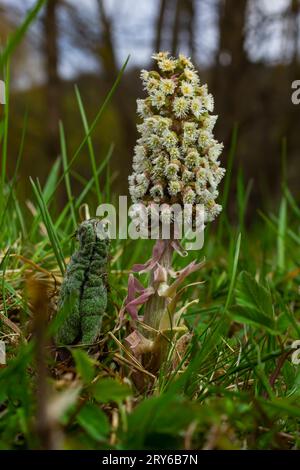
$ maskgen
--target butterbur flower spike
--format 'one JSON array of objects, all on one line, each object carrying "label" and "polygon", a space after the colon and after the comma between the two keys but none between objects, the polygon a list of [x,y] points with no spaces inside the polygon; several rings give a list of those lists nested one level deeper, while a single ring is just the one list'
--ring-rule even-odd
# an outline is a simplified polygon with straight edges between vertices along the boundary
[{"label": "butterbur flower spike", "polygon": [[[189,205],[190,212],[183,214],[196,228],[200,228],[195,222],[198,206],[204,207],[204,223],[213,221],[221,211],[221,207],[216,201],[218,194],[218,186],[226,171],[220,166],[219,158],[224,146],[214,138],[213,131],[218,116],[212,114],[214,107],[214,98],[208,91],[207,85],[201,83],[198,74],[189,58],[181,54],[175,59],[166,52],[160,52],[153,55],[157,65],[157,71],[141,71],[141,78],[148,97],[137,100],[137,110],[142,122],[136,126],[140,135],[134,150],[133,171],[129,178],[129,191],[134,203],[142,203],[147,218],[152,216],[154,204],[164,208],[159,213],[160,223],[170,222],[172,227],[170,239],[158,239],[154,247],[152,257],[146,263],[134,265],[132,271],[139,274],[146,272],[150,274],[149,286],[146,290],[132,273],[129,278],[128,294],[121,315],[126,311],[130,314],[135,328],[127,338],[127,343],[133,354],[138,355],[144,365],[151,373],[155,374],[168,355],[169,345],[177,333],[184,334],[186,328],[179,325],[176,316],[176,306],[180,298],[179,288],[188,275],[200,269],[202,265],[194,261],[180,271],[172,270],[172,255],[175,250],[182,256],[187,255],[176,237],[176,214],[171,212],[171,205],[184,209]],[[137,310],[143,306],[143,325],[136,320],[141,319]]]},{"label": "butterbur flower spike", "polygon": [[158,71],[142,71],[141,76],[144,87],[148,94],[146,98],[137,100],[138,112],[142,119],[142,123],[137,126],[140,136],[137,142],[133,159],[133,172],[129,179],[129,189],[133,202],[143,202],[147,207],[154,201],[155,203],[204,205],[205,222],[213,221],[221,211],[221,206],[215,202],[218,195],[217,188],[225,173],[225,169],[220,166],[219,158],[222,152],[223,145],[214,138],[213,129],[217,120],[217,116],[211,114],[214,108],[214,98],[208,91],[207,85],[201,85],[198,74],[189,58],[181,55],[176,59],[170,57],[168,53],[163,52],[153,55],[158,67]]}]

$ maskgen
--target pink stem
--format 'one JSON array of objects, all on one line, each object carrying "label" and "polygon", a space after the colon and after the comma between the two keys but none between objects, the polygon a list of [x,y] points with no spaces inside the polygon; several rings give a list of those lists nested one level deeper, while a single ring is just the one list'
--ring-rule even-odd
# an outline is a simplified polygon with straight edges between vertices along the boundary
[{"label": "pink stem", "polygon": [[[159,296],[157,290],[157,281],[155,281],[155,271],[151,270],[149,286],[154,288],[155,292],[147,302],[145,305],[144,316],[144,323],[148,325],[156,330],[159,330],[160,323],[162,318],[166,311],[168,303],[168,300],[164,297]],[[174,250],[172,244],[172,240],[164,240],[165,248],[161,257],[159,263],[166,271],[168,273],[172,263],[172,257]],[[158,243],[161,243],[161,240],[157,241],[153,251],[156,251]],[[149,334],[145,336],[154,336],[149,332],[144,332]],[[168,279],[165,281],[168,282]]]}]

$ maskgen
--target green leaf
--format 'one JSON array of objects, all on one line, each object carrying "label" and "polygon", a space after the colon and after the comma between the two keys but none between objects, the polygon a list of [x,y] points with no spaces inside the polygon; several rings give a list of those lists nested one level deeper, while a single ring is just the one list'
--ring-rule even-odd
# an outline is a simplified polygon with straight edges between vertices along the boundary
[{"label": "green leaf", "polygon": [[270,291],[256,281],[253,276],[246,272],[242,272],[239,277],[237,292],[237,306],[231,307],[230,312],[234,319],[242,323],[250,324],[268,329],[269,332],[273,334],[278,334],[274,317],[272,299]]},{"label": "green leaf", "polygon": [[299,420],[300,416],[300,409],[298,403],[299,399],[300,398],[297,396],[286,398],[277,397],[267,401],[261,399],[260,402],[264,409],[273,411],[273,415],[277,419],[281,416],[297,417]]},{"label": "green leaf", "polygon": [[132,394],[130,387],[115,380],[110,378],[105,379],[100,379],[97,383],[93,385],[91,390],[93,395],[97,401],[104,403],[115,402],[119,403]]},{"label": "green leaf", "polygon": [[278,332],[275,328],[274,320],[259,312],[253,309],[246,307],[233,306],[230,310],[231,314],[235,320],[241,323],[251,324],[260,327],[264,327],[274,334],[278,334]]},{"label": "green leaf", "polygon": [[277,264],[279,271],[283,272],[285,268],[286,245],[287,220],[287,202],[285,196],[283,196],[281,202],[279,212],[278,228],[277,243]]},{"label": "green leaf", "polygon": [[165,440],[167,435],[172,436],[178,436],[193,422],[198,419],[198,405],[194,403],[186,401],[180,396],[168,393],[160,396],[149,398],[138,405],[128,419],[128,428],[124,437],[126,441],[126,448],[137,449],[144,448],[145,442],[151,440],[156,435]]},{"label": "green leaf", "polygon": [[95,405],[88,403],[81,409],[77,416],[77,421],[86,432],[94,439],[98,441],[103,440],[108,436],[110,428],[108,419],[104,412]]},{"label": "green leaf", "polygon": [[227,310],[230,304],[235,283],[238,265],[240,251],[241,243],[241,233],[239,233],[237,240],[236,247],[233,260],[233,264],[232,268],[230,284],[226,302],[225,307],[225,311]]},{"label": "green leaf", "polygon": [[238,286],[237,300],[239,305],[242,306],[253,308],[262,313],[268,316],[273,317],[273,307],[271,295],[269,291],[263,286],[256,281],[253,276],[248,273],[244,271],[240,275],[239,279]]},{"label": "green leaf", "polygon": [[43,189],[43,193],[44,199],[47,202],[52,191],[55,186],[59,176],[60,167],[61,165],[61,160],[57,158],[50,170],[50,171]]},{"label": "green leaf", "polygon": [[72,353],[75,363],[77,372],[80,376],[82,378],[83,382],[87,384],[91,382],[93,379],[95,375],[95,363],[88,355],[84,350],[80,349],[72,349]]}]

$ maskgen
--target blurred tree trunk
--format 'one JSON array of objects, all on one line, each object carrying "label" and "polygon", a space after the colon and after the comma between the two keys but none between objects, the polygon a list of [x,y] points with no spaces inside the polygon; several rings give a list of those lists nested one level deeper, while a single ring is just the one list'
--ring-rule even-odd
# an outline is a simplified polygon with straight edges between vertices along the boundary
[{"label": "blurred tree trunk", "polygon": [[[239,94],[236,88],[241,82],[242,76],[245,76],[245,72],[249,64],[245,49],[245,35],[246,13],[248,0],[223,0],[219,0],[219,48],[217,54],[217,62],[215,70],[215,76],[214,85],[218,103],[231,114],[230,125],[238,118],[238,113],[241,102]],[[228,91],[234,87],[235,93],[232,94]],[[224,67],[226,70],[224,74]],[[234,96],[237,98],[235,101]]]},{"label": "blurred tree trunk", "polygon": [[300,17],[299,19],[300,13],[300,0],[291,0],[290,9],[290,21],[291,25],[290,29],[291,33],[291,39],[293,46],[293,58],[292,56],[293,63],[293,67],[297,70],[299,69],[300,55],[299,46],[300,48]]},{"label": "blurred tree trunk", "polygon": [[[291,62],[287,70],[285,89],[291,90],[291,84],[300,78],[300,0],[290,0],[287,11],[288,19],[287,37],[292,51]],[[288,96],[286,101],[290,104],[289,105],[285,112],[281,112],[280,117],[278,121],[280,125],[280,131],[282,136],[286,136],[288,147],[292,141],[298,142],[298,130],[296,125],[294,124],[299,122],[299,106],[294,105]],[[293,161],[289,153],[289,161],[290,171],[288,175],[289,179],[295,183],[295,187],[299,189],[298,176],[298,162],[299,158],[298,154],[294,154]]]},{"label": "blurred tree trunk", "polygon": [[99,49],[100,54],[104,73],[107,77],[110,82],[116,78],[117,69],[114,46],[112,36],[112,31],[111,22],[105,11],[104,4],[103,0],[98,0],[101,28],[101,43]]},{"label": "blurred tree trunk", "polygon": [[219,26],[219,45],[216,55],[216,63],[213,69],[212,92],[214,93],[216,101],[216,114],[223,116],[219,137],[223,141],[226,151],[224,158],[228,155],[232,134],[235,124],[239,125],[239,141],[242,131],[239,124],[246,123],[244,117],[250,115],[249,96],[254,86],[249,87],[249,78],[247,71],[249,64],[245,48],[245,35],[246,17],[248,0],[219,0],[218,4]]},{"label": "blurred tree trunk", "polygon": [[155,28],[154,49],[154,51],[158,52],[162,50],[162,35],[167,4],[167,0],[161,0]]},{"label": "blurred tree trunk", "polygon": [[173,25],[172,36],[171,51],[173,56],[177,55],[178,50],[179,38],[181,23],[181,22],[182,0],[176,0],[175,13],[174,21]]},{"label": "blurred tree trunk", "polygon": [[195,26],[194,22],[195,16],[195,0],[176,0],[176,5],[172,4],[174,10],[175,7],[173,27],[172,29],[171,46],[172,55],[177,55],[180,47],[182,43],[182,36],[184,35],[187,40],[186,44],[188,48],[188,55],[194,59],[195,53]]},{"label": "blurred tree trunk", "polygon": [[195,61],[196,46],[195,35],[195,31],[196,27],[195,22],[196,13],[195,8],[195,0],[185,1],[185,6],[187,14],[186,19],[186,29],[188,33],[188,43],[190,54],[192,61]]},{"label": "blurred tree trunk", "polygon": [[[104,0],[98,0],[99,12],[100,20],[101,36],[99,52],[101,64],[104,76],[110,89],[116,79],[118,73],[118,69],[113,34],[112,19],[108,16],[104,6]],[[135,140],[135,116],[134,111],[131,106],[132,103],[128,99],[128,94],[130,97],[130,92],[126,86],[126,81],[122,80],[115,92],[114,98],[114,102],[117,103],[117,110],[120,117],[121,127],[123,130],[123,139],[124,143],[123,152],[124,153],[123,158],[126,159],[126,153],[129,162],[131,158],[131,154]]]},{"label": "blurred tree trunk", "polygon": [[50,158],[56,158],[60,151],[60,147],[58,125],[60,117],[61,101],[61,85],[58,70],[58,62],[59,58],[58,41],[57,11],[58,9],[60,0],[51,0],[46,3],[45,11],[43,19],[44,49],[46,76],[46,89],[47,111],[47,147],[46,151]]}]

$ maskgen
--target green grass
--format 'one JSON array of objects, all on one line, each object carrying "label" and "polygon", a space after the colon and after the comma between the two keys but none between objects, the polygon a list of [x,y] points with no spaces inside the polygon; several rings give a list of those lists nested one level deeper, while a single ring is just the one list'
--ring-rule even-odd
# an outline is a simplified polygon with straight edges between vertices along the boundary
[{"label": "green grass", "polygon": [[[229,221],[227,208],[232,202],[232,162],[238,151],[238,132],[234,129],[223,200],[225,210],[217,223],[207,232],[204,249],[199,252],[190,252],[187,259],[175,258],[175,267],[180,268],[196,257],[206,260],[202,270],[192,276],[190,282],[204,281],[185,290],[178,308],[195,299],[200,299],[184,312],[184,319],[192,334],[188,347],[176,365],[166,362],[147,391],[139,392],[134,383],[133,373],[138,366],[126,351],[124,340],[129,331],[128,321],[116,331],[119,311],[126,295],[128,272],[134,263],[146,261],[151,253],[152,241],[112,240],[110,275],[110,297],[101,338],[93,348],[69,347],[70,355],[66,357],[52,345],[50,338],[58,326],[55,314],[55,304],[66,263],[74,248],[74,227],[79,221],[79,207],[88,200],[94,205],[113,196],[109,166],[114,147],[108,149],[106,158],[98,162],[93,149],[93,132],[120,81],[126,62],[91,125],[87,121],[82,100],[77,88],[75,94],[83,124],[83,140],[73,155],[68,155],[68,140],[61,122],[60,129],[62,156],[54,165],[45,184],[33,180],[30,209],[18,199],[17,174],[10,178],[6,171],[6,163],[9,152],[8,130],[10,117],[7,109],[1,124],[2,166],[2,182],[0,198],[0,271],[1,281],[0,304],[0,338],[7,346],[7,365],[0,368],[0,449],[52,448],[51,437],[59,427],[61,447],[75,449],[190,449],[298,449],[300,445],[299,425],[300,368],[291,361],[291,342],[300,339],[299,264],[300,239],[299,234],[300,208],[284,181],[280,206],[274,213],[261,212],[251,229],[247,229],[245,221],[251,185],[245,183],[241,170],[238,174],[236,208],[238,219],[235,225]],[[83,148],[88,150],[91,178],[88,182],[76,173],[75,163]],[[56,195],[61,186],[65,190],[67,204],[61,212],[56,211]],[[2,56],[3,64],[6,68],[14,44],[20,40],[19,31]],[[25,119],[18,161],[22,160],[28,115]],[[81,184],[82,190],[75,196],[72,185],[75,180]],[[105,185],[101,188],[98,182],[100,175],[105,175]],[[47,293],[39,304],[40,290],[45,288]],[[20,30],[24,33],[28,25],[28,18]],[[41,437],[42,423],[46,436]],[[53,419],[46,419],[48,411]]]}]

